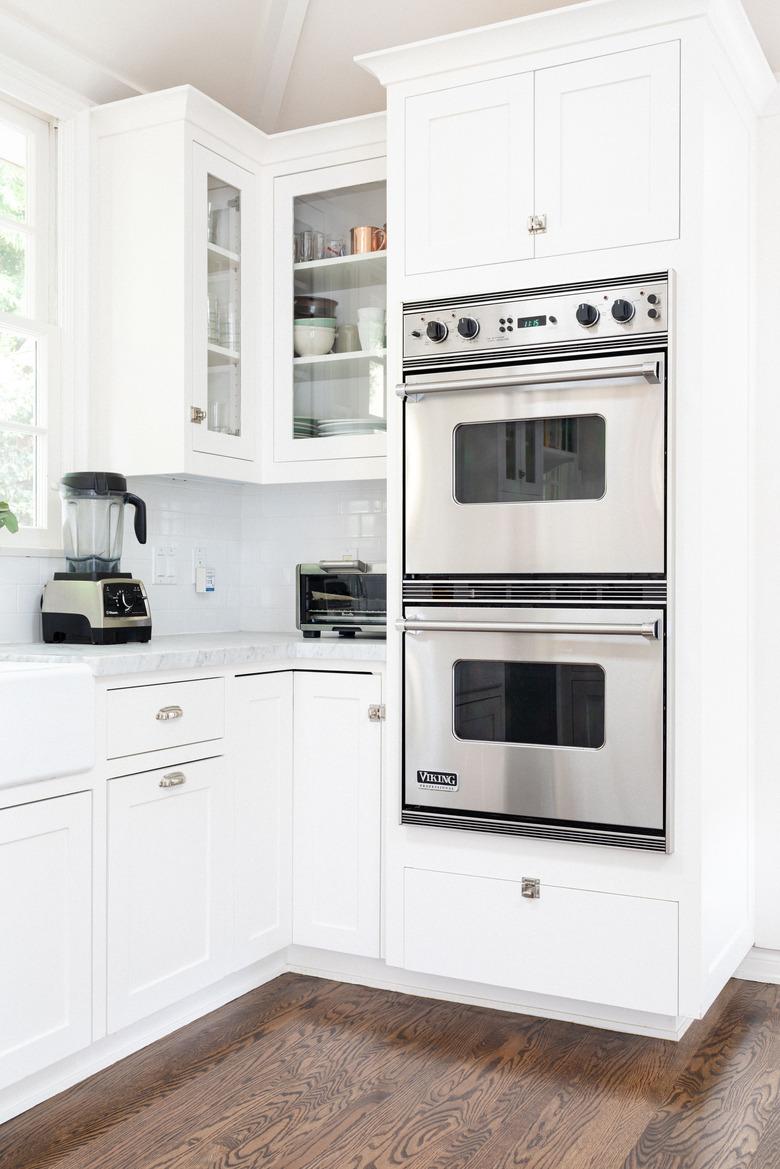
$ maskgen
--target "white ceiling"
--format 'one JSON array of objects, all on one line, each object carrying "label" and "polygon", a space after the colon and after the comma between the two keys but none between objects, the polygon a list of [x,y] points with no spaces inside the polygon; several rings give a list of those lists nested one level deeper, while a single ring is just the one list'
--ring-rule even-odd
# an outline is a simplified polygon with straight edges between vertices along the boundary
[{"label": "white ceiling", "polygon": [[[97,66],[122,85],[116,96],[129,89],[146,92],[189,82],[267,131],[287,129],[384,109],[384,92],[376,81],[351,61],[357,54],[571,4],[573,0],[201,0],[0,0],[0,13],[58,47]],[[780,71],[780,0],[743,0],[773,70]]]}]

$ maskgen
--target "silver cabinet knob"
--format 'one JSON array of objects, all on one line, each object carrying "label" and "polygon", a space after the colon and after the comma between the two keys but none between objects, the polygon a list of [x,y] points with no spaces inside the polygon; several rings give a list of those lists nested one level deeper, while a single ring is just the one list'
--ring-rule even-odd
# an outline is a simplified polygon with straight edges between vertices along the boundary
[{"label": "silver cabinet knob", "polygon": [[174,771],[163,776],[159,783],[159,787],[164,789],[176,787],[183,785],[186,781],[186,777],[184,773],[180,771]]},{"label": "silver cabinet knob", "polygon": [[162,707],[156,714],[155,717],[157,721],[167,721],[183,717],[183,709],[177,705]]}]

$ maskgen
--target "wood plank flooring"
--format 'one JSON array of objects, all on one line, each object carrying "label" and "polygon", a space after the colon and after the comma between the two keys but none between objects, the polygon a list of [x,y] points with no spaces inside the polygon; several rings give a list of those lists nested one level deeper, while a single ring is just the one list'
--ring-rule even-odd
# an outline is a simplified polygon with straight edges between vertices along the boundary
[{"label": "wood plank flooring", "polygon": [[679,1044],[622,1035],[564,1023],[419,998],[287,974],[0,1127],[0,1169],[640,1169],[780,1169],[780,987],[732,980],[704,1019],[693,1026]]}]

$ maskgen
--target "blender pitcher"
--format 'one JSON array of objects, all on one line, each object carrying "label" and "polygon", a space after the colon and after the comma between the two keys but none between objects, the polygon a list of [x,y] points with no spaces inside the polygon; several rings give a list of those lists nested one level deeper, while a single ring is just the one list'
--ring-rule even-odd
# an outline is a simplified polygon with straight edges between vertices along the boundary
[{"label": "blender pitcher", "polygon": [[68,573],[95,579],[118,575],[122,551],[125,505],[130,504],[135,507],[134,528],[136,537],[141,544],[146,543],[146,506],[143,500],[127,490],[126,477],[113,473],[81,472],[66,474],[61,481],[60,492],[62,503],[64,551]]}]

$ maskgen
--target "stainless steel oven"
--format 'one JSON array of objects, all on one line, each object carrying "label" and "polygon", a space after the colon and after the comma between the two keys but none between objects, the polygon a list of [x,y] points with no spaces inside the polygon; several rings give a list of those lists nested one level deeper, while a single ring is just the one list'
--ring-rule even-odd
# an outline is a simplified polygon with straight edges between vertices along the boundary
[{"label": "stainless steel oven", "polygon": [[428,606],[410,605],[403,623],[405,690],[403,822],[477,829],[665,850],[666,844],[664,743],[665,715],[664,682],[665,624],[663,607],[604,608]]},{"label": "stainless steel oven", "polygon": [[665,571],[665,486],[667,277],[659,275],[481,299],[475,302],[406,306],[404,317],[404,396],[405,572],[412,575],[537,574],[662,575]]}]

